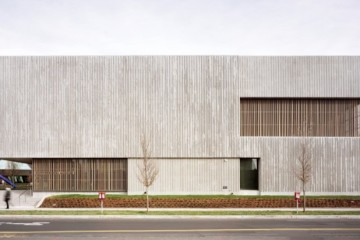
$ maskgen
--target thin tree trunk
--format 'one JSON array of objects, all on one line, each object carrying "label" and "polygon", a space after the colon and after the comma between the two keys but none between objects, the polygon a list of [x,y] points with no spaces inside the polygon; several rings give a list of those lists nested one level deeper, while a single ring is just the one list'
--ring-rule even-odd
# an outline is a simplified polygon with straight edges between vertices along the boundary
[{"label": "thin tree trunk", "polygon": [[305,190],[305,186],[304,185],[306,184],[303,184],[303,199],[304,197],[303,206],[303,212],[305,212],[306,206],[306,199]]},{"label": "thin tree trunk", "polygon": [[148,192],[148,188],[146,188],[146,201],[147,209],[147,213],[149,210],[149,199]]}]

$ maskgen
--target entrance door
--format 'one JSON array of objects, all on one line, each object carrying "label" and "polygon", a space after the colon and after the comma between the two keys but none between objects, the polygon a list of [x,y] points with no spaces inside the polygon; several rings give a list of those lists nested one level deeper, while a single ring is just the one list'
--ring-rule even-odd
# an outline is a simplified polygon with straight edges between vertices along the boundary
[{"label": "entrance door", "polygon": [[259,190],[258,171],[258,167],[259,159],[257,158],[241,158],[240,161],[240,189],[243,190]]}]

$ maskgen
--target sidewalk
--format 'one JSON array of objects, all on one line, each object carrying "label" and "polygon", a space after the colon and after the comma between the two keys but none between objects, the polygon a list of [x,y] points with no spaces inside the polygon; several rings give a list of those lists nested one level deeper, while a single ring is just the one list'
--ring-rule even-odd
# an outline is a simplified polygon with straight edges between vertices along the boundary
[{"label": "sidewalk", "polygon": [[[249,215],[245,214],[233,215],[182,215],[181,214],[177,215],[148,215],[144,214],[134,215],[131,214],[127,215],[107,215],[106,211],[122,211],[145,212],[147,208],[104,208],[103,211],[105,214],[100,214],[103,210],[100,208],[38,208],[26,206],[13,206],[8,210],[5,207],[0,209],[0,214],[1,218],[22,219],[52,219],[56,218],[65,219],[96,219],[100,218],[107,219],[137,219],[141,218],[148,219],[212,219],[216,220],[227,219],[360,219],[360,215],[296,215],[295,213],[291,215],[267,215],[266,213],[263,215]],[[151,208],[149,211],[153,213],[159,211],[163,212],[168,211],[180,212],[183,211],[190,212],[188,211],[209,212],[223,211],[236,212],[248,212],[261,211],[265,212],[270,211],[287,211],[296,212],[296,208],[216,208],[158,208]],[[42,210],[43,212],[50,211],[60,211],[64,212],[69,211],[83,212],[88,211],[94,212],[98,211],[100,215],[41,215]],[[349,212],[356,211],[360,211],[360,209],[355,208],[307,208],[306,212],[317,211],[325,211],[329,212],[334,211]],[[6,214],[6,211],[11,211],[11,210],[20,211],[33,211],[40,212],[39,215],[30,214],[28,215],[24,215]],[[301,213],[303,209],[299,209],[299,213]]]}]

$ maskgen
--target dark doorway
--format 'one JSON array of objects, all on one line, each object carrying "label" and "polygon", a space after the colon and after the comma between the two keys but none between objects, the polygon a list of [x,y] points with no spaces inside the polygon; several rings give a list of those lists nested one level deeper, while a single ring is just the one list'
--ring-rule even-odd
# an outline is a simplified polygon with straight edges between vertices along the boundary
[{"label": "dark doorway", "polygon": [[258,175],[259,163],[259,159],[257,158],[241,158],[240,161],[240,189],[243,190],[259,190]]}]

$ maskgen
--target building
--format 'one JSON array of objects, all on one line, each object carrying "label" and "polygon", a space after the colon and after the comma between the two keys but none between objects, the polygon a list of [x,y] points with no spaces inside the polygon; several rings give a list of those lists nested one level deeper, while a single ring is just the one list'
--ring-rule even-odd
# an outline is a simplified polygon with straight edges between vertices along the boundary
[{"label": "building", "polygon": [[294,167],[300,152],[300,148],[305,142],[312,157],[312,178],[306,189],[312,194],[360,194],[360,57],[336,56],[276,56],[256,57],[230,56],[44,56],[20,57],[0,57],[0,159],[32,163],[33,187],[35,192],[93,192],[100,191],[142,194],[145,190],[138,180],[138,166],[142,159],[140,140],[142,133],[148,137],[152,151],[152,157],[159,167],[159,176],[150,192],[156,194],[285,194],[300,190],[300,184],[294,175]]}]

